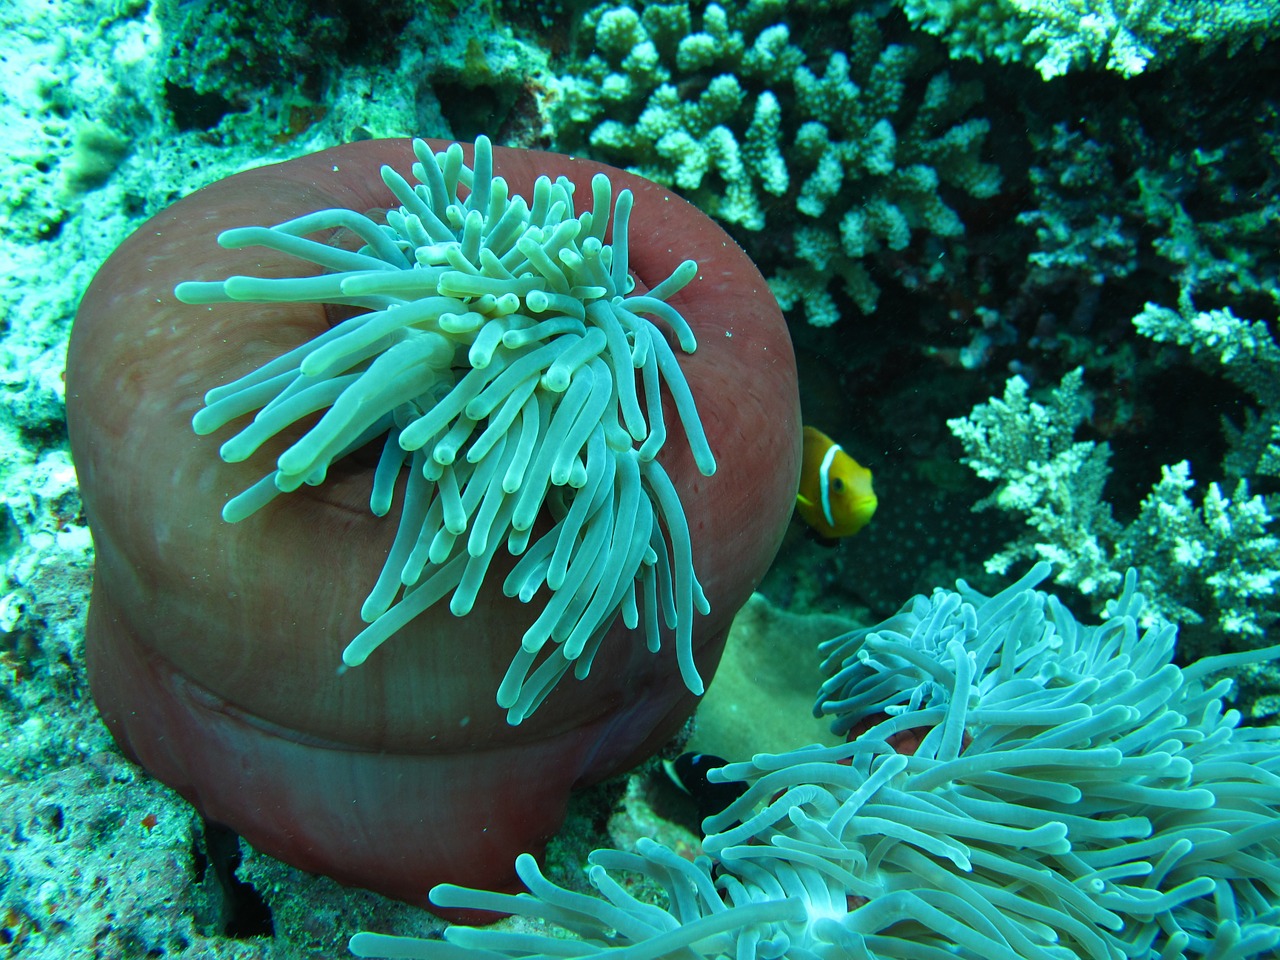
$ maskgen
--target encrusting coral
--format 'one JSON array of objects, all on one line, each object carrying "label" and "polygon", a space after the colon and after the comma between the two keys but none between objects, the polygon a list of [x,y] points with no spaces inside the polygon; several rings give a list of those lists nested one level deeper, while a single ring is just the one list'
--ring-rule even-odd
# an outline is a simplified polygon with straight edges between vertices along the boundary
[{"label": "encrusting coral", "polygon": [[[745,780],[750,788],[726,810],[705,820],[704,854],[692,863],[652,841],[641,841],[634,853],[598,849],[586,873],[598,896],[569,891],[546,881],[530,856],[517,864],[530,893],[512,896],[442,885],[431,896],[439,904],[507,912],[548,925],[517,930],[450,927],[441,942],[360,933],[350,943],[356,956],[460,960],[487,958],[672,956],[844,960],[851,957],[986,960],[1150,960],[1201,956],[1233,960],[1266,955],[1280,944],[1280,729],[1239,727],[1240,716],[1222,705],[1231,681],[1211,679],[1217,671],[1280,655],[1280,647],[1204,659],[1184,669],[1172,663],[1177,629],[1163,620],[1141,629],[1143,599],[1131,570],[1101,625],[1082,626],[1057,599],[1033,588],[1051,572],[1044,562],[991,598],[964,585],[915,598],[885,622],[823,643],[825,681],[815,706],[850,743],[754,757],[710,773],[711,780]],[[666,907],[638,900],[625,885],[634,873],[665,892]]]},{"label": "encrusting coral", "polygon": [[302,868],[417,903],[436,881],[508,887],[515,854],[542,847],[561,823],[570,791],[634,765],[667,741],[693,709],[701,676],[715,667],[733,616],[771,563],[793,508],[801,447],[794,359],[781,313],[751,260],[707,217],[669,191],[619,170],[547,152],[433,142],[417,145],[416,187],[395,171],[416,159],[409,140],[361,141],[221,180],[159,213],[114,252],[85,295],[73,329],[66,376],[69,436],[97,554],[85,647],[90,686],[100,713],[126,754],[262,851]]}]

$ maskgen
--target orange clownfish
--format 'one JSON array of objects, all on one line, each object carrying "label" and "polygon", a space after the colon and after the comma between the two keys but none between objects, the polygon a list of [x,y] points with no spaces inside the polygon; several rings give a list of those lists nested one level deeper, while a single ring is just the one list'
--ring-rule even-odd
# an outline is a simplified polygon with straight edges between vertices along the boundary
[{"label": "orange clownfish", "polygon": [[877,507],[877,499],[873,489],[871,472],[852,458],[829,437],[814,428],[806,426],[803,431],[802,471],[797,499],[797,510],[803,520],[822,538],[831,540],[856,534],[870,521]]}]

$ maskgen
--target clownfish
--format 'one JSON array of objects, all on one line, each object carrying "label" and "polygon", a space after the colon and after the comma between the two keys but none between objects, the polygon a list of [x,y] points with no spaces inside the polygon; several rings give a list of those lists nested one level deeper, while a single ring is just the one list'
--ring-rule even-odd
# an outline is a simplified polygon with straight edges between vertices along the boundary
[{"label": "clownfish", "polygon": [[745,781],[711,782],[706,775],[711,770],[726,766],[728,761],[714,755],[699,753],[684,753],[674,761],[662,761],[663,769],[674,786],[691,798],[696,808],[699,824],[708,817],[723,811],[746,792],[748,785]]},{"label": "clownfish", "polygon": [[873,487],[871,471],[859,464],[829,437],[814,428],[806,426],[803,431],[802,469],[796,511],[821,539],[831,541],[856,534],[871,520],[878,503]]}]

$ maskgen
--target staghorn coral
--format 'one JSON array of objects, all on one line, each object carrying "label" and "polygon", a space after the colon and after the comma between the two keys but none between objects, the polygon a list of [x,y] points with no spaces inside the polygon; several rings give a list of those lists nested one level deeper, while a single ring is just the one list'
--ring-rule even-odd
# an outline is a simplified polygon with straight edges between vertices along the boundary
[{"label": "staghorn coral", "polygon": [[867,313],[874,310],[880,289],[863,261],[882,251],[902,251],[917,232],[949,238],[963,233],[963,222],[945,197],[960,192],[983,199],[999,191],[1000,175],[980,158],[989,123],[969,115],[982,96],[978,84],[958,82],[945,72],[928,75],[918,102],[907,95],[907,85],[924,80],[929,68],[916,46],[886,43],[876,16],[843,4],[784,4],[771,0],[707,5],[698,18],[689,3],[653,4],[638,12],[629,6],[599,5],[584,16],[581,44],[591,52],[559,83],[561,141],[678,189],[710,214],[745,230],[744,243],[774,250],[781,232],[791,232],[785,256],[769,255],[776,268],[769,282],[785,308],[803,304],[810,323],[826,327],[839,316],[830,283]]},{"label": "staghorn coral", "polygon": [[1199,311],[1185,297],[1178,311],[1147,302],[1142,312],[1133,318],[1133,325],[1140,334],[1161,343],[1173,343],[1189,348],[1191,355],[1206,366],[1219,368],[1223,376],[1250,394],[1258,405],[1256,409],[1247,409],[1239,425],[1224,416],[1221,420],[1230,446],[1223,465],[1226,476],[1241,479],[1252,476],[1280,477],[1280,350],[1267,324],[1261,321],[1250,322],[1236,317],[1230,308]]},{"label": "staghorn coral", "polygon": [[[1029,133],[1038,159],[1029,171],[1036,205],[1019,216],[1019,223],[1035,227],[1039,248],[1029,256],[1036,284],[1071,283],[1096,286],[1143,271],[1158,291],[1175,284],[1168,296],[1280,302],[1276,232],[1280,214],[1274,188],[1280,181],[1280,138],[1275,133],[1276,105],[1265,100],[1232,102],[1226,117],[1209,108],[1210,98],[1189,92],[1177,127],[1170,126],[1166,101],[1138,97],[1134,109],[1089,119],[1089,137],[1077,125],[1059,122],[1049,130],[1033,122]],[[1209,73],[1206,83],[1226,84]]]},{"label": "staghorn coral", "polygon": [[1031,167],[1028,175],[1037,206],[1018,214],[1017,223],[1034,228],[1038,248],[1028,255],[1032,282],[1044,284],[1067,277],[1083,277],[1088,284],[1096,286],[1130,276],[1136,270],[1139,226],[1136,217],[1126,217],[1116,210],[1116,197],[1124,192],[1117,179],[1114,145],[1089,139],[1065,123],[1057,123],[1049,134],[1036,137],[1039,163]]},{"label": "staghorn coral", "polygon": [[997,488],[974,509],[997,508],[1022,515],[1032,530],[987,560],[988,571],[1003,573],[1022,558],[1049,560],[1057,569],[1057,580],[1092,596],[1115,590],[1127,567],[1138,568],[1148,588],[1147,615],[1194,625],[1207,621],[1218,630],[1256,642],[1279,615],[1275,585],[1280,578],[1280,541],[1271,530],[1273,517],[1263,497],[1250,495],[1247,481],[1240,479],[1229,497],[1213,482],[1198,505],[1187,494],[1193,487],[1187,462],[1163,467],[1163,478],[1143,501],[1137,516],[1127,526],[1115,519],[1103,492],[1109,473],[1109,444],[1074,440],[1092,407],[1083,389],[1083,368],[1068,372],[1044,404],[1031,400],[1026,380],[1016,376],[1007,381],[1003,396],[979,405],[966,417],[948,420],[948,426],[964,447],[964,462]]},{"label": "staghorn coral", "polygon": [[1046,80],[1095,63],[1128,77],[1140,73],[1149,66],[1167,65],[1180,55],[1225,46],[1231,55],[1247,45],[1259,47],[1265,39],[1279,34],[1274,4],[1267,0],[984,0],[897,0],[915,26],[942,38],[955,56],[1023,63],[1033,66]]},{"label": "staghorn coral", "polygon": [[975,505],[976,511],[994,507],[1023,515],[1039,537],[1029,534],[989,558],[987,569],[1002,574],[1025,557],[1054,563],[1058,580],[1089,594],[1113,592],[1121,579],[1113,561],[1113,543],[1123,531],[1102,495],[1108,473],[1109,445],[1075,441],[1075,433],[1091,413],[1091,401],[1082,391],[1083,371],[1080,367],[1065,375],[1044,403],[1032,402],[1027,382],[1019,375],[1007,380],[1003,396],[979,405],[967,417],[948,420],[947,425],[964,447],[964,463],[983,479],[997,483],[996,490]]},{"label": "staghorn coral", "polygon": [[1211,615],[1223,632],[1261,641],[1280,615],[1277,609],[1277,585],[1280,581],[1280,540],[1272,528],[1274,517],[1264,496],[1250,495],[1248,481],[1240,478],[1228,496],[1216,482],[1209,484],[1198,503],[1188,494],[1194,487],[1187,460],[1170,466],[1162,466],[1162,477],[1143,500],[1137,517],[1125,530],[1117,545],[1117,557],[1140,565],[1153,582],[1152,608],[1162,616],[1192,625]]},{"label": "staghorn coral", "polygon": [[[550,884],[527,855],[517,865],[529,893],[512,896],[442,885],[431,892],[435,903],[513,913],[527,921],[514,929],[448,928],[443,942],[360,933],[349,944],[355,956],[458,960],[486,958],[673,956],[823,960],[956,957],[968,960],[1064,960],[1068,958],[1256,957],[1280,945],[1280,871],[1280,730],[1239,727],[1240,716],[1222,706],[1231,681],[1206,679],[1217,670],[1280,654],[1280,647],[1174,666],[1175,627],[1161,620],[1141,630],[1143,599],[1131,570],[1103,625],[1081,625],[1057,599],[1034,589],[1051,571],[1041,562],[1016,583],[989,598],[963,584],[913,599],[888,621],[823,643],[826,676],[814,712],[832,717],[835,732],[858,731],[846,745],[760,755],[714,772],[711,779],[747,781],[748,790],[724,812],[705,819],[704,855],[691,863],[652,841],[640,840],[634,853],[597,849],[586,872],[596,897]],[[657,887],[666,902],[658,906],[635,896],[632,877]]]}]

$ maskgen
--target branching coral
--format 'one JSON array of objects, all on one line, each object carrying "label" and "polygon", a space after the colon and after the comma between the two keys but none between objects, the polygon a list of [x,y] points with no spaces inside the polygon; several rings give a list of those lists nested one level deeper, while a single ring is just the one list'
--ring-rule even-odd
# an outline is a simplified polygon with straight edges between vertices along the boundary
[{"label": "branching coral", "polygon": [[956,56],[1032,64],[1046,80],[1093,63],[1130,77],[1153,64],[1165,64],[1186,51],[1224,45],[1233,53],[1247,44],[1259,44],[1278,30],[1274,7],[1268,0],[994,0],[897,0],[914,24],[943,38]]},{"label": "branching coral", "polygon": [[1276,105],[1264,99],[1232,101],[1223,113],[1221,88],[1230,82],[1205,69],[1205,90],[1197,83],[1181,94],[1177,111],[1171,111],[1165,90],[1154,97],[1140,89],[1126,109],[1095,114],[1084,124],[1055,123],[1051,128],[1033,118],[1027,130],[1037,158],[1029,172],[1035,203],[1017,218],[1035,229],[1038,248],[1028,257],[1034,268],[1031,279],[1037,286],[1096,286],[1141,275],[1149,297],[1280,304],[1275,226],[1280,217],[1275,188],[1280,181],[1280,137],[1270,132],[1276,128]]},{"label": "branching coral", "polygon": [[1091,402],[1082,391],[1083,370],[1068,373],[1043,404],[1031,400],[1027,382],[1018,375],[1007,381],[1004,394],[976,407],[967,418],[949,419],[948,426],[964,447],[965,461],[981,478],[996,482],[996,490],[977,504],[975,509],[1001,508],[1023,515],[1039,537],[1029,535],[1006,548],[987,561],[990,571],[1003,573],[1024,557],[1054,563],[1058,579],[1089,594],[1113,592],[1121,577],[1114,564],[1112,545],[1122,530],[1103,498],[1110,453],[1108,445],[1075,441],[1075,432],[1091,413]]},{"label": "branching coral", "polygon": [[[693,693],[703,688],[692,658],[692,617],[709,609],[693,569],[687,521],[671,479],[656,458],[667,437],[660,386],[665,384],[703,476],[716,470],[691,393],[663,330],[642,315],[661,318],[687,354],[697,342],[685,319],[665,301],[697,274],[692,260],[652,289],[636,296],[628,267],[629,190],[617,196],[611,244],[604,243],[612,199],[610,179],[601,172],[592,182],[592,209],[576,216],[571,183],[540,178],[530,204],[493,176],[490,143],[477,140],[474,169],[465,165],[459,144],[437,154],[422,139],[414,142],[416,188],[388,166],[381,175],[402,206],[388,213],[386,228],[351,210],[325,210],[269,228],[247,227],[221,233],[224,248],[268,247],[329,269],[319,277],[277,278],[233,277],[225,281],[181,283],[174,293],[185,303],[255,302],[340,303],[367,309],[229,384],[210,390],[192,426],[205,435],[256,409],[254,419],[220,447],[224,461],[244,462],[266,442],[317,411],[323,416],[276,458],[276,468],[225,505],[222,517],[232,523],[249,517],[284,492],[322,483],[332,464],[379,438],[383,448],[373,480],[369,509],[380,517],[390,511],[401,470],[409,472],[396,540],[360,614],[369,624],[342,654],[347,665],[359,665],[400,627],[446,596],[455,616],[469,613],[499,547],[523,557],[506,578],[503,592],[528,603],[545,585],[552,597],[527,631],[496,696],[518,724],[572,667],[583,677],[618,611],[630,628],[643,620],[650,650],[659,647],[659,610],[674,629],[681,673]],[[334,227],[350,230],[364,245],[352,253],[304,237]],[[536,538],[533,527],[546,505],[556,523]],[[551,639],[560,649],[537,661]]]},{"label": "branching coral", "polygon": [[1138,226],[1116,210],[1115,199],[1124,189],[1117,181],[1114,146],[1087,138],[1080,132],[1060,122],[1048,136],[1039,137],[1039,163],[1027,171],[1038,206],[1019,214],[1018,223],[1035,228],[1037,248],[1028,258],[1041,282],[1065,276],[1081,276],[1094,285],[1129,276],[1137,266]]},{"label": "branching coral", "polygon": [[[1035,457],[1032,451],[1048,436],[1057,437],[1062,452],[1069,447],[1083,415],[1043,422],[1017,382],[1005,389],[1020,396],[1011,407],[994,400],[953,426],[976,470],[1001,486],[985,503],[1021,512],[1036,532],[992,560],[1002,570],[1014,556],[1040,556],[1053,560],[1062,580],[1090,593],[1116,581],[1127,565],[1139,568],[1151,593],[1149,609],[1188,624],[1205,621],[1238,637],[1258,637],[1276,618],[1280,555],[1270,523],[1277,510],[1273,499],[1250,494],[1258,479],[1280,471],[1276,437],[1280,354],[1265,323],[1244,321],[1229,308],[1197,310],[1195,300],[1269,311],[1280,301],[1275,234],[1280,158],[1273,134],[1276,105],[1264,99],[1235,102],[1220,97],[1221,72],[1205,68],[1177,110],[1170,111],[1165,90],[1154,99],[1136,88],[1131,109],[1094,115],[1082,129],[1066,124],[1030,128],[1041,161],[1030,170],[1036,205],[1018,218],[1037,229],[1038,249],[1030,255],[1032,283],[1060,292],[1065,286],[1082,292],[1076,320],[1088,320],[1103,283],[1126,304],[1131,295],[1119,281],[1141,277],[1146,297],[1177,302],[1177,310],[1150,303],[1132,320],[1137,331],[1158,342],[1187,346],[1199,368],[1225,377],[1257,401],[1222,419],[1228,448],[1220,464],[1197,463],[1197,472],[1217,471],[1224,482],[1193,495],[1188,462],[1168,464],[1132,522],[1121,529],[1100,494],[1107,473],[1105,445],[1075,445],[1073,457]],[[1139,368],[1144,386],[1154,384],[1151,371],[1186,362],[1180,350],[1162,349]],[[1261,131],[1247,143],[1241,131]],[[1227,103],[1225,114],[1209,105]]]},{"label": "branching coral", "polygon": [[[635,853],[596,850],[587,873],[599,896],[569,892],[547,881],[528,856],[518,866],[530,893],[513,897],[442,885],[431,894],[441,904],[509,912],[547,924],[546,932],[449,928],[442,943],[359,933],[350,944],[356,956],[452,960],[560,956],[796,958],[944,958],[1035,960],[1262,956],[1279,945],[1280,730],[1239,728],[1239,715],[1222,707],[1230,681],[1207,681],[1219,669],[1280,654],[1280,647],[1174,666],[1175,628],[1163,621],[1141,630],[1143,600],[1131,571],[1102,626],[1081,626],[1058,600],[1032,588],[1050,573],[1043,562],[1003,592],[988,598],[964,585],[917,597],[886,622],[824,643],[826,681],[814,711],[834,717],[835,731],[861,730],[844,747],[812,747],[728,765],[712,778],[747,781],[749,790],[729,808],[705,821],[704,855],[691,864],[655,842],[641,841]],[[639,901],[625,886],[627,874],[641,875],[666,893],[666,908]],[[916,742],[910,753],[893,747],[909,734]]]},{"label": "branching coral", "polygon": [[1223,421],[1230,447],[1224,462],[1224,471],[1229,477],[1242,478],[1258,475],[1280,477],[1280,349],[1265,322],[1250,322],[1235,316],[1230,308],[1197,311],[1185,297],[1178,311],[1150,303],[1132,321],[1138,332],[1158,342],[1170,342],[1189,348],[1191,355],[1212,367],[1217,367],[1225,377],[1250,394],[1259,406],[1254,410],[1246,410],[1242,423],[1237,424],[1224,417]]},{"label": "branching coral", "polygon": [[1228,496],[1217,483],[1210,483],[1198,503],[1189,495],[1194,486],[1187,461],[1162,468],[1162,476],[1142,503],[1138,516],[1125,530],[1117,545],[1117,554],[1148,572],[1153,585],[1152,608],[1163,616],[1186,623],[1198,623],[1211,613],[1220,630],[1260,641],[1280,616],[1277,607],[1277,586],[1280,582],[1280,539],[1273,529],[1274,518],[1263,496],[1250,495],[1247,481],[1241,478]]},{"label": "branching coral", "polygon": [[1058,580],[1093,596],[1113,590],[1127,567],[1139,568],[1149,589],[1148,614],[1190,624],[1209,621],[1225,632],[1258,639],[1277,618],[1276,584],[1280,579],[1280,541],[1271,530],[1273,518],[1262,496],[1250,496],[1246,480],[1240,479],[1229,498],[1212,482],[1199,505],[1187,495],[1193,484],[1186,461],[1164,468],[1162,479],[1143,502],[1137,517],[1127,527],[1115,519],[1103,492],[1110,470],[1108,444],[1073,439],[1092,408],[1082,388],[1083,370],[1069,372],[1044,405],[1031,400],[1026,382],[1019,376],[1008,380],[1003,396],[976,406],[968,417],[949,420],[947,424],[965,448],[965,461],[979,476],[997,483],[996,491],[978,503],[977,509],[996,507],[1023,515],[1032,531],[989,559],[987,569],[1003,573],[1021,558],[1047,559],[1058,567]]},{"label": "branching coral", "polygon": [[771,0],[706,5],[698,29],[689,3],[652,4],[639,13],[628,6],[597,6],[584,17],[584,44],[593,51],[561,85],[562,136],[571,148],[579,135],[596,155],[678,189],[716,217],[753,232],[767,229],[775,247],[779,231],[794,231],[789,250],[769,282],[785,307],[803,303],[810,322],[828,326],[839,314],[828,287],[832,277],[863,312],[874,311],[879,289],[862,261],[879,250],[903,250],[918,230],[944,238],[963,233],[963,223],[945,197],[956,191],[987,198],[1000,188],[999,172],[979,158],[989,124],[968,114],[982,96],[978,85],[955,82],[946,72],[930,76],[918,104],[907,95],[908,82],[921,79],[916,47],[885,42],[875,15],[860,11],[844,19],[846,5],[784,4]]}]

